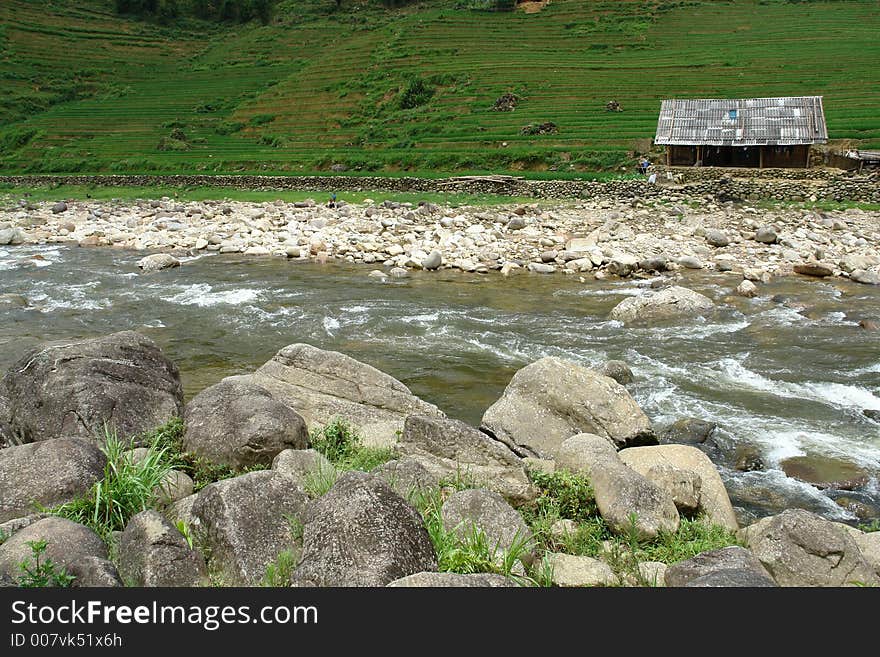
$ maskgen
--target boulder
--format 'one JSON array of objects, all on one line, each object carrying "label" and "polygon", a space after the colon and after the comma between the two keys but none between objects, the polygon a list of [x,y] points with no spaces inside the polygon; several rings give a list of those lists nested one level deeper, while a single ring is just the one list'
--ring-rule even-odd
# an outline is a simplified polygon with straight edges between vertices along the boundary
[{"label": "boulder", "polygon": [[643,474],[650,480],[671,496],[676,507],[680,513],[689,516],[694,514],[698,511],[700,502],[702,481],[699,475],[691,471],[664,464],[658,464],[649,467]]},{"label": "boulder", "polygon": [[257,471],[210,484],[201,491],[192,507],[191,513],[198,521],[195,528],[200,544],[206,547],[210,571],[219,574],[225,585],[247,585],[257,584],[264,576],[266,566],[274,561],[281,551],[296,549],[294,529],[290,520],[300,519],[309,498],[293,479],[272,471]]},{"label": "boulder", "polygon": [[405,419],[404,430],[397,448],[400,453],[412,457],[428,470],[436,480],[463,477],[474,485],[486,487],[499,493],[512,503],[520,504],[533,500],[538,493],[531,484],[521,459],[504,444],[492,439],[484,433],[458,420],[420,415],[411,415]]},{"label": "boulder", "polygon": [[308,505],[303,516],[303,550],[301,562],[291,578],[293,586],[384,586],[407,575],[436,570],[437,563],[433,545],[420,513],[379,478],[363,472],[350,471],[343,474],[328,493]]},{"label": "boulder", "polygon": [[67,502],[86,493],[97,480],[103,478],[106,456],[92,443],[78,439],[62,438],[0,449],[0,522],[23,516],[35,510],[37,504],[50,507]]},{"label": "boulder", "polygon": [[181,266],[180,260],[166,253],[160,253],[147,256],[138,261],[137,266],[146,273],[148,273]]},{"label": "boulder", "polygon": [[115,566],[110,560],[94,556],[87,556],[78,560],[68,568],[68,573],[76,577],[70,586],[76,588],[91,588],[122,587],[123,583]]},{"label": "boulder", "polygon": [[561,553],[547,553],[546,558],[552,570],[552,583],[557,586],[564,587],[586,587],[613,586],[618,584],[618,579],[612,570],[607,564],[600,560],[584,556],[577,556]]},{"label": "boulder", "polygon": [[578,433],[590,433],[609,438],[617,447],[656,443],[650,422],[626,389],[612,379],[575,363],[554,357],[545,357],[521,369],[515,373],[500,399],[489,408],[482,417],[481,428],[513,449],[518,455],[553,458],[564,440]]},{"label": "boulder", "polygon": [[807,262],[794,265],[793,270],[796,273],[807,276],[816,277],[827,277],[833,275],[833,268],[829,265],[818,262]]},{"label": "boulder", "polygon": [[746,298],[753,298],[758,296],[758,287],[752,282],[744,279],[738,286],[735,291],[735,295]]},{"label": "boulder", "polygon": [[440,487],[441,478],[431,471],[417,459],[412,457],[404,457],[389,461],[374,469],[371,473],[384,481],[396,492],[405,499],[412,501],[414,497]]},{"label": "boulder", "polygon": [[7,228],[0,231],[0,246],[11,245],[18,245],[25,242],[25,234],[18,228]]},{"label": "boulder", "polygon": [[673,533],[679,529],[680,518],[672,497],[636,471],[622,464],[609,463],[602,467],[594,467],[590,476],[597,506],[602,517],[615,534],[626,536],[634,535],[639,540],[649,540],[654,538],[662,531]]},{"label": "boulder", "polygon": [[307,344],[293,344],[283,348],[269,361],[251,375],[228,377],[225,381],[233,380],[260,386],[269,391],[275,399],[297,411],[305,420],[309,429],[321,428],[335,418],[343,418],[359,432],[366,442],[376,439],[393,437],[395,431],[402,430],[406,416],[413,414],[445,416],[438,408],[413,395],[406,386],[387,374],[338,352],[322,350]]},{"label": "boulder", "polygon": [[750,570],[736,569],[711,572],[689,581],[685,586],[689,588],[728,588],[739,587],[743,588],[772,587],[777,585],[770,580]]},{"label": "boulder", "polygon": [[740,531],[740,537],[747,542],[748,547],[780,586],[827,586],[834,587],[856,585],[880,586],[880,579],[862,555],[858,546],[849,534],[834,523],[802,509],[789,509],[778,515],[762,519]]},{"label": "boulder", "polygon": [[156,511],[146,510],[132,517],[119,538],[118,547],[119,573],[126,585],[144,587],[193,587],[207,584],[207,572],[203,556],[192,548],[177,528]]},{"label": "boulder", "polygon": [[21,529],[0,545],[0,579],[5,577],[16,583],[22,574],[19,563],[26,561],[33,565],[32,556],[33,552],[28,542],[46,540],[48,545],[40,560],[50,559],[57,568],[71,571],[79,561],[89,557],[104,559],[108,557],[107,547],[97,534],[87,527],[59,517],[47,517]]},{"label": "boulder", "polygon": [[[679,587],[699,585],[704,586],[725,586],[722,582],[721,576],[729,582],[728,586],[777,586],[759,560],[750,551],[738,546],[732,546],[701,553],[690,559],[678,562],[668,567],[665,574],[666,586]],[[708,575],[714,575],[713,580],[704,580],[698,584],[695,581]]]},{"label": "boulder", "polygon": [[515,587],[519,586],[516,581],[503,575],[483,573],[471,574],[461,574],[446,572],[421,572],[392,581],[386,586],[391,587],[427,588],[448,587]]},{"label": "boulder", "polygon": [[66,212],[68,210],[68,206],[64,201],[58,202],[53,205],[51,209],[52,213],[55,214]]},{"label": "boulder", "polygon": [[421,263],[422,268],[426,270],[436,270],[440,268],[443,262],[442,255],[439,250],[433,250]]},{"label": "boulder", "polygon": [[472,537],[475,531],[483,534],[490,549],[498,557],[512,549],[516,550],[523,563],[531,563],[533,559],[534,540],[531,531],[520,514],[507,503],[498,493],[485,489],[466,489],[452,494],[444,503],[441,510],[443,526],[449,532],[454,532],[461,540],[467,540]]},{"label": "boulder", "polygon": [[154,490],[159,505],[170,505],[193,494],[194,490],[194,483],[191,477],[182,471],[174,470],[170,470],[162,481]]},{"label": "boulder", "polygon": [[717,424],[694,418],[681,418],[665,428],[660,432],[660,443],[683,444],[701,444],[705,442],[717,428]]},{"label": "boulder", "polygon": [[848,533],[858,546],[865,561],[873,568],[875,573],[880,577],[880,531],[868,532],[863,532],[853,527],[846,525],[838,525]]},{"label": "boulder", "polygon": [[585,433],[576,435],[563,441],[557,453],[555,464],[557,469],[564,470],[574,473],[580,473],[590,477],[594,469],[621,465],[618,453],[611,441],[598,435]]},{"label": "boulder", "polygon": [[678,286],[674,286],[638,296],[626,298],[613,308],[609,315],[610,319],[619,321],[625,324],[638,323],[645,323],[694,317],[711,313],[715,310],[715,304],[707,297],[694,291]]},{"label": "boulder", "polygon": [[609,360],[602,363],[597,370],[602,375],[613,379],[621,385],[626,386],[634,381],[634,376],[632,371],[625,361],[615,360]]},{"label": "boulder", "polygon": [[284,449],[272,460],[272,470],[285,475],[296,481],[300,487],[305,488],[310,478],[324,476],[333,477],[337,468],[322,454],[313,449]]},{"label": "boulder", "polygon": [[755,233],[754,239],[760,243],[771,244],[777,242],[778,238],[776,231],[771,227],[765,226],[757,229]]},{"label": "boulder", "polygon": [[8,370],[4,378],[13,426],[30,442],[59,438],[82,437],[94,439],[105,424],[116,429],[122,438],[152,430],[183,413],[183,393],[178,369],[149,338],[132,331],[124,331],[99,338],[45,344],[28,352]]},{"label": "boulder", "polygon": [[709,229],[705,231],[705,239],[708,244],[714,247],[718,248],[727,247],[730,243],[730,238],[723,231],[715,229]]},{"label": "boulder", "polygon": [[880,285],[880,273],[875,271],[858,269],[851,272],[850,275],[850,279],[861,284],[872,285]]},{"label": "boulder", "polygon": [[869,472],[852,462],[831,457],[807,454],[783,459],[778,465],[787,476],[812,485],[820,489],[852,490],[867,484],[870,478]]},{"label": "boulder", "polygon": [[652,447],[624,449],[619,454],[621,460],[630,467],[646,476],[651,468],[658,465],[664,465],[696,474],[701,479],[699,509],[711,523],[735,531],[739,528],[734,510],[720,475],[712,462],[704,453],[695,447],[684,445],[660,445]]},{"label": "boulder", "polygon": [[277,400],[265,389],[257,385],[227,379],[202,391],[187,404],[184,417],[186,428],[183,445],[187,451],[214,463],[241,469],[256,465],[269,465],[278,453],[286,449],[304,449],[308,447],[309,435],[304,419],[289,406]]},{"label": "boulder", "polygon": [[697,270],[703,268],[703,264],[701,260],[695,256],[683,256],[677,259],[677,263],[682,267],[688,269],[692,269]]}]

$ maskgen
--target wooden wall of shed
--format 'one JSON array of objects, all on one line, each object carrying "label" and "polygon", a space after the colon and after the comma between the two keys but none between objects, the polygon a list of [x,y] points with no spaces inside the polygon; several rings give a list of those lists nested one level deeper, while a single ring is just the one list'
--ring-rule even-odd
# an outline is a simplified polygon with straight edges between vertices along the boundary
[{"label": "wooden wall of shed", "polygon": [[769,146],[762,147],[762,166],[765,168],[807,168],[810,146],[808,145],[796,145],[783,147]]}]

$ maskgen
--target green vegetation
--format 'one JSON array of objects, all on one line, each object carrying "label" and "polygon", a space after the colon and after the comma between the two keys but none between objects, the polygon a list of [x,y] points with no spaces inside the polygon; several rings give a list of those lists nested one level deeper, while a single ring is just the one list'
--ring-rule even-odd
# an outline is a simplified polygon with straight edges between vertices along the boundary
[{"label": "green vegetation", "polygon": [[18,580],[18,586],[22,588],[55,587],[70,587],[76,576],[71,575],[63,568],[59,568],[48,558],[42,557],[48,546],[47,540],[26,542],[32,551],[31,557],[21,562],[18,566],[23,573]]},{"label": "green vegetation", "polygon": [[292,574],[296,568],[298,561],[298,556],[292,550],[283,550],[277,557],[275,561],[267,565],[265,570],[265,574],[261,582],[261,586],[268,587],[289,587]]},{"label": "green vegetation", "polygon": [[880,519],[875,519],[868,523],[861,523],[858,525],[858,529],[866,533],[871,533],[880,531]]},{"label": "green vegetation", "polygon": [[[349,423],[341,418],[334,418],[321,429],[313,430],[310,435],[310,443],[313,448],[325,456],[339,471],[356,470],[367,472],[394,458],[394,449],[364,446],[361,437]],[[314,476],[313,485],[318,489],[323,488],[329,482],[328,490],[332,483],[333,475],[325,473]]]},{"label": "green vegetation", "polygon": [[[350,172],[522,172],[529,175],[631,170],[636,155],[649,150],[662,98],[823,95],[830,136],[840,145],[880,148],[879,90],[874,69],[880,48],[875,36],[879,8],[874,0],[795,2],[768,0],[609,1],[555,0],[537,12],[483,10],[512,8],[510,0],[344,0],[280,0],[268,14],[263,0],[87,0],[75,3],[52,0],[8,0],[0,4],[0,77],[5,91],[0,101],[0,171],[11,173],[92,172],[267,172],[308,173],[342,165]],[[522,135],[521,127],[551,122],[559,126],[558,135]],[[514,112],[493,111],[494,101],[507,92],[521,98]],[[604,105],[613,98],[624,111],[607,113]],[[188,139],[170,138],[176,128]]]}]

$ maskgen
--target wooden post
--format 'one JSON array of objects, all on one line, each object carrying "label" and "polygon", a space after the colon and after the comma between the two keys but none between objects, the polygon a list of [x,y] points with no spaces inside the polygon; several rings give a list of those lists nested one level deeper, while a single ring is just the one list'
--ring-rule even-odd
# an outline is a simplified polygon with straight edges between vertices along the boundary
[{"label": "wooden post", "polygon": [[672,147],[671,145],[667,145],[666,152],[666,162],[667,166],[671,166],[671,151]]},{"label": "wooden post", "polygon": [[764,167],[764,162],[763,164],[764,156],[764,151],[765,147],[763,146],[759,146],[759,169],[763,169]]},{"label": "wooden post", "polygon": [[697,162],[700,162],[700,166],[704,166],[705,164],[702,160],[702,146],[698,145],[696,147],[696,161],[694,164]]},{"label": "wooden post", "polygon": [[811,147],[809,144],[805,146],[806,154],[805,168],[809,168],[810,164],[810,153]]}]

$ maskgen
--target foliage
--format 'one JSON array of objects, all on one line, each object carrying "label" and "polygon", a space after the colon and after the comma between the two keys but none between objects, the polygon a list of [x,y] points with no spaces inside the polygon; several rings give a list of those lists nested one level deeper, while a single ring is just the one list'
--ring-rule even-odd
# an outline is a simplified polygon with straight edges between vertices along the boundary
[{"label": "foliage", "polygon": [[420,77],[415,77],[410,79],[403,90],[400,95],[399,103],[400,109],[412,109],[426,104],[434,94],[434,89],[426,83],[424,79]]},{"label": "foliage", "polygon": [[32,553],[30,558],[23,561],[18,565],[23,574],[19,577],[18,586],[24,588],[50,587],[70,587],[76,576],[71,575],[63,568],[59,568],[48,558],[42,558],[49,543],[43,539],[38,541],[28,541],[27,545],[31,548]]},{"label": "foliage", "polygon": [[[310,446],[322,454],[335,466],[338,471],[357,470],[368,472],[395,457],[394,449],[364,446],[361,437],[353,426],[342,418],[336,417],[321,429],[314,429],[310,434]],[[318,475],[315,483],[318,488],[323,488],[327,483],[329,475]]]},{"label": "foliage", "polygon": [[558,470],[549,474],[535,470],[531,470],[528,475],[540,492],[531,512],[534,515],[552,516],[556,518],[585,522],[598,514],[592,485],[587,477],[562,470]]},{"label": "foliage", "polygon": [[861,523],[858,525],[858,529],[866,533],[871,533],[880,531],[880,519],[874,519],[868,523]]},{"label": "foliage", "polygon": [[274,562],[270,563],[266,566],[265,573],[260,585],[266,587],[290,587],[291,577],[297,565],[298,560],[296,554],[291,550],[284,550],[278,554]]}]

